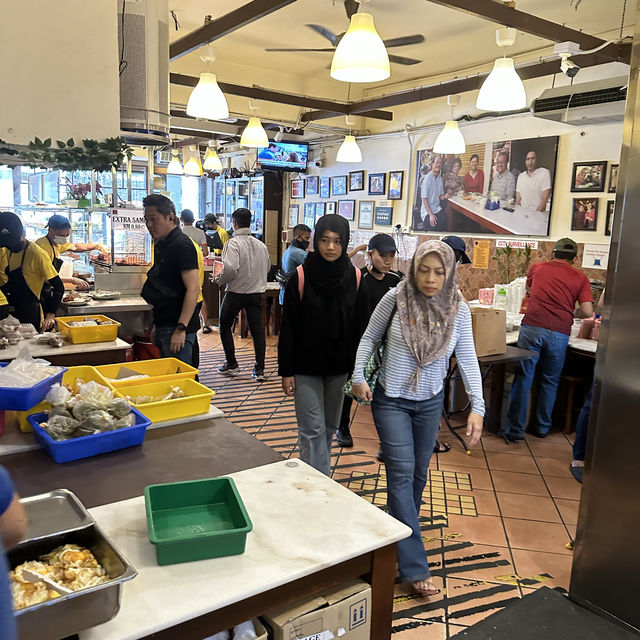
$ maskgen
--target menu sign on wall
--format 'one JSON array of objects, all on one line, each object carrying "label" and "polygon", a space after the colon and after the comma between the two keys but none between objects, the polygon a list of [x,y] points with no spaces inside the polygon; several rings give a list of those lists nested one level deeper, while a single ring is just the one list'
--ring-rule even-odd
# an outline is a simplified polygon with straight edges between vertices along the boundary
[{"label": "menu sign on wall", "polygon": [[114,265],[122,265],[145,266],[150,264],[151,250],[151,239],[146,227],[143,209],[119,209],[113,208],[110,215],[112,239],[112,259]]}]

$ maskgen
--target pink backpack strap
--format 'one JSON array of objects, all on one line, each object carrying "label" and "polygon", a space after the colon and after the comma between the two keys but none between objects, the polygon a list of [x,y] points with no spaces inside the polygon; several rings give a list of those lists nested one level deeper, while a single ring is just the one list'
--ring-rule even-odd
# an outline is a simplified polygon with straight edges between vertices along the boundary
[{"label": "pink backpack strap", "polygon": [[299,265],[297,268],[298,278],[298,289],[300,301],[303,299],[304,287],[305,279],[303,265]]}]

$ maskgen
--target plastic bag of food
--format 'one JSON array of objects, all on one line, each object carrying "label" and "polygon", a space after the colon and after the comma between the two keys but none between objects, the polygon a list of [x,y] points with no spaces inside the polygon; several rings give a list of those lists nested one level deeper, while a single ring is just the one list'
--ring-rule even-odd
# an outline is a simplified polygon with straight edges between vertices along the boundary
[{"label": "plastic bag of food", "polygon": [[72,413],[66,409],[64,405],[60,406],[52,406],[49,412],[49,416],[62,416],[70,418],[74,418],[73,417]]},{"label": "plastic bag of food", "polygon": [[130,427],[135,425],[135,416],[133,413],[129,413],[129,414],[123,417],[116,420],[116,428]]},{"label": "plastic bag of food", "polygon": [[13,332],[17,331],[20,325],[20,321],[11,315],[9,315],[0,322],[0,329],[6,332]]},{"label": "plastic bag of food", "polygon": [[78,395],[84,400],[102,408],[108,404],[113,400],[113,391],[110,389],[93,381],[91,381],[79,386]]},{"label": "plastic bag of food", "polygon": [[33,324],[27,323],[21,323],[18,327],[18,332],[24,339],[28,339],[33,338],[39,334]]},{"label": "plastic bag of food", "polygon": [[123,418],[131,413],[131,407],[127,401],[123,398],[114,398],[111,402],[105,405],[105,410],[114,417],[118,419]]},{"label": "plastic bag of food", "polygon": [[56,384],[51,387],[45,398],[46,402],[53,406],[64,406],[71,397],[71,392],[66,387],[59,384]]},{"label": "plastic bag of food", "polygon": [[63,416],[50,416],[47,422],[41,424],[41,427],[55,440],[59,441],[68,439],[77,430],[80,425],[80,421]]},{"label": "plastic bag of food", "polygon": [[108,431],[114,429],[116,424],[115,419],[110,414],[103,410],[98,410],[91,413],[85,417],[80,425],[82,429],[94,430],[96,432]]},{"label": "plastic bag of food", "polygon": [[0,370],[0,387],[5,387],[20,388],[31,387],[45,379],[50,377],[60,372],[60,368],[52,365],[46,360],[32,358],[28,348],[22,348],[15,359],[5,367]]},{"label": "plastic bag of food", "polygon": [[83,420],[93,413],[100,410],[100,406],[93,402],[89,402],[80,398],[74,403],[71,411],[74,417],[79,420]]}]

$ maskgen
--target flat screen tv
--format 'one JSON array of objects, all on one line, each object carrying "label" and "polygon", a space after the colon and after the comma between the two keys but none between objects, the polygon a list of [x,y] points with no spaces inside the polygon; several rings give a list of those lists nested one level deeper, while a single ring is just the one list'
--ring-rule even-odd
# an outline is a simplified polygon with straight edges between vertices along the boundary
[{"label": "flat screen tv", "polygon": [[260,164],[263,169],[269,169],[285,171],[305,172],[307,167],[308,151],[308,144],[304,143],[284,142],[280,142],[270,141],[268,147],[260,149],[257,157]]}]

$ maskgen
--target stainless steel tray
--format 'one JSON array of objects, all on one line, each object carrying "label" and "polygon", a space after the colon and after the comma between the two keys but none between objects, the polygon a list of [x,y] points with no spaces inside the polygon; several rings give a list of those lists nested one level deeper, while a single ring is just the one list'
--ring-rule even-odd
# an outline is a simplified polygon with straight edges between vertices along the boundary
[{"label": "stainless steel tray", "polygon": [[76,500],[90,521],[84,528],[67,529],[32,539],[25,539],[7,554],[11,568],[26,561],[35,559],[63,544],[76,544],[89,548],[106,571],[109,578],[108,582],[60,597],[56,599],[19,610],[15,612],[20,640],[58,640],[77,633],[82,630],[107,622],[119,612],[122,584],[136,576],[137,572],[110,541],[73,494],[64,490],[58,490],[69,494],[73,499],[61,503],[57,491],[25,500],[32,500],[32,511],[37,503],[45,504],[47,509],[51,509],[51,500],[43,498],[52,494],[65,511]]}]

